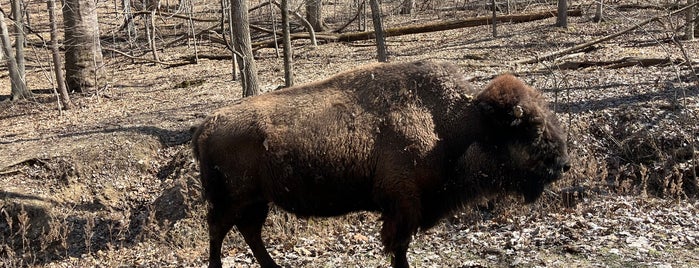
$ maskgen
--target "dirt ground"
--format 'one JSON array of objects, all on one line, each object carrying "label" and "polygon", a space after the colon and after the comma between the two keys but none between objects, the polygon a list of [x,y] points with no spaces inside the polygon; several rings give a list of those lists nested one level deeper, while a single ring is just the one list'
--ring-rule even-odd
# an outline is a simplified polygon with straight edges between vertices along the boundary
[{"label": "dirt ground", "polygon": [[[674,42],[672,36],[680,34],[684,16],[667,17],[576,54],[536,64],[512,64],[517,61],[581,44],[613,33],[672,10],[655,8],[674,1],[616,1],[608,5],[606,22],[593,23],[591,1],[582,1],[583,16],[570,17],[568,29],[553,28],[555,18],[523,23],[498,25],[498,37],[493,38],[488,26],[388,38],[389,61],[440,59],[454,62],[466,70],[475,87],[484,87],[497,73],[512,72],[545,94],[567,130],[573,167],[563,180],[555,184],[535,204],[523,205],[517,197],[483,202],[447,219],[434,228],[416,235],[408,253],[411,265],[423,267],[699,267],[699,205],[696,175],[699,140],[699,81],[693,71],[699,46],[697,41]],[[0,265],[6,267],[28,266],[51,267],[201,267],[207,264],[208,240],[197,168],[190,151],[190,129],[215,109],[230,104],[241,96],[240,82],[231,80],[230,59],[215,59],[211,56],[231,54],[221,45],[203,36],[196,48],[200,62],[171,68],[104,52],[109,82],[92,94],[71,94],[75,109],[59,112],[48,74],[49,53],[41,46],[29,46],[27,80],[36,97],[11,103],[8,72],[0,73]],[[357,213],[335,218],[299,218],[274,208],[262,233],[271,254],[278,263],[292,267],[387,267],[390,261],[382,252],[379,235],[380,221],[375,213]],[[374,41],[322,43],[316,48],[304,40],[293,41],[296,83],[318,80],[344,70],[375,61]],[[397,15],[391,1],[384,3],[385,27],[489,15],[487,9],[445,9],[451,2],[433,6],[419,5],[417,15]],[[283,84],[282,60],[273,49],[256,50],[261,89],[270,92]],[[257,267],[253,257],[239,234],[233,230],[224,244],[224,267]],[[161,49],[162,61],[179,62],[195,54],[193,43],[182,42]],[[513,12],[530,12],[554,7],[536,3],[518,6]],[[128,46],[105,34],[102,46],[123,49]],[[623,64],[641,59],[664,59],[664,63],[652,65]],[[331,28],[346,22],[341,15],[328,18]],[[162,43],[176,39],[175,31],[162,31]],[[160,21],[163,29],[182,22],[169,19]],[[101,25],[103,31],[119,26],[115,22]],[[263,21],[265,14],[254,14],[252,21]],[[328,5],[325,9],[337,15],[337,6]],[[29,43],[37,43],[37,36],[29,36]],[[43,36],[44,24],[35,26]],[[686,63],[683,50],[692,61]]]}]

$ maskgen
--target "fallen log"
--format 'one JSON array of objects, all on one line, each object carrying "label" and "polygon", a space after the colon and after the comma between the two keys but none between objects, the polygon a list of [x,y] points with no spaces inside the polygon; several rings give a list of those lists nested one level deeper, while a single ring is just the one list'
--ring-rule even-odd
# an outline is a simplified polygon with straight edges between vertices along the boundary
[{"label": "fallen log", "polygon": [[[383,30],[386,37],[423,33],[434,32],[486,25],[492,24],[492,16],[484,16],[460,20],[446,21],[405,26],[390,28]],[[364,32],[332,33],[317,33],[316,38],[320,40],[349,42],[374,39],[375,34],[373,30]],[[497,16],[497,22],[502,23],[519,23],[544,19],[557,16],[557,11],[544,11],[535,13]],[[272,47],[274,44],[274,40],[266,40],[260,42],[252,43],[253,50]],[[307,39],[311,37],[306,33],[297,33],[291,35],[292,40],[299,39]],[[568,16],[581,16],[583,12],[579,9],[568,10]]]},{"label": "fallen log", "polygon": [[617,60],[605,61],[567,61],[555,66],[554,69],[565,70],[571,70],[587,68],[592,67],[601,67],[609,69],[615,69],[636,66],[646,67],[659,65],[666,64],[678,64],[682,61],[678,59],[662,58],[649,58],[629,57],[625,57]]}]

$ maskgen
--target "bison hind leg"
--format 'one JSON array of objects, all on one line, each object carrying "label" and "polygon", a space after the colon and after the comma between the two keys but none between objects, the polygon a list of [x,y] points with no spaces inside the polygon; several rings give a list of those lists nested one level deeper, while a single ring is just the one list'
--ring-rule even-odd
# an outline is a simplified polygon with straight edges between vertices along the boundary
[{"label": "bison hind leg", "polygon": [[267,251],[262,240],[261,234],[262,228],[269,212],[269,206],[264,201],[250,204],[238,209],[219,209],[213,206],[209,211],[208,219],[209,223],[210,249],[210,262],[209,267],[221,267],[221,256],[220,256],[223,240],[232,227],[236,226],[253,253],[254,256],[262,268],[279,268]]},{"label": "bison hind leg", "polygon": [[266,250],[261,235],[262,228],[270,208],[267,203],[259,203],[247,207],[240,220],[236,225],[243,236],[246,242],[251,249],[254,256],[262,268],[280,268],[281,266],[277,265]]}]

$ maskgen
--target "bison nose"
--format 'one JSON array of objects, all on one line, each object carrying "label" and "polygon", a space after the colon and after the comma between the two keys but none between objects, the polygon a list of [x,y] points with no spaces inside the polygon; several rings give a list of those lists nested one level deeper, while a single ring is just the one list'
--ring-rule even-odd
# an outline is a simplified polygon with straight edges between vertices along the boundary
[{"label": "bison nose", "polygon": [[569,171],[571,169],[571,165],[568,157],[566,156],[560,156],[556,158],[554,164],[556,168],[560,171],[565,172]]},{"label": "bison nose", "polygon": [[563,172],[566,172],[570,170],[571,168],[571,166],[569,162],[565,162],[562,167]]}]

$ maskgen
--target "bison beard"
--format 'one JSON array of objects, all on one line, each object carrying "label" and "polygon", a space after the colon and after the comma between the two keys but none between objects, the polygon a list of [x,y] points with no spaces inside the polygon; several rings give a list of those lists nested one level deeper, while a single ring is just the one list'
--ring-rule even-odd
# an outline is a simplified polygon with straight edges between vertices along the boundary
[{"label": "bison beard", "polygon": [[236,225],[261,267],[279,267],[266,251],[260,234],[271,203],[300,216],[333,216],[355,211],[376,211],[382,214],[383,225],[381,235],[385,251],[393,256],[392,267],[408,267],[406,252],[412,236],[420,229],[430,228],[441,219],[475,199],[501,193],[520,193],[529,201],[535,200],[549,183],[560,178],[569,167],[564,135],[540,94],[511,75],[500,76],[481,92],[473,90],[457,67],[446,62],[420,61],[408,63],[373,64],[342,73],[325,80],[244,99],[209,116],[193,135],[193,148],[200,165],[202,186],[209,205],[210,267],[220,267],[222,242],[227,232]]}]

